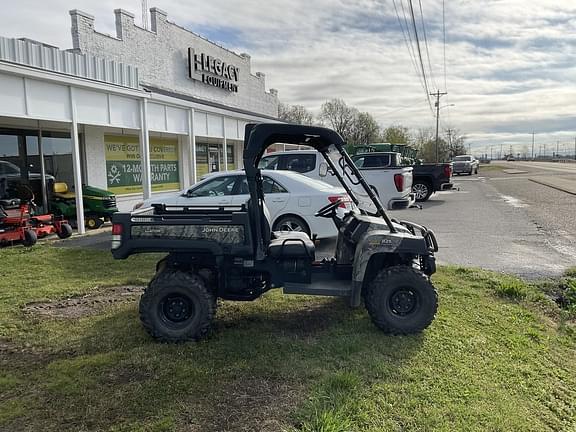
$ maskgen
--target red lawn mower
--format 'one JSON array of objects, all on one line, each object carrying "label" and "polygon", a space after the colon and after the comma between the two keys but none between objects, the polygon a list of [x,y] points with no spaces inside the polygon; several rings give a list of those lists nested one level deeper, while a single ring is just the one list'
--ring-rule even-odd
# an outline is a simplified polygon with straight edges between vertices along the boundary
[{"label": "red lawn mower", "polygon": [[24,246],[31,246],[35,244],[38,238],[42,238],[51,234],[57,234],[59,238],[64,239],[70,237],[72,233],[72,228],[63,217],[56,217],[52,214],[40,215],[35,215],[34,195],[30,188],[24,185],[19,185],[16,195],[20,198],[0,199],[0,244],[12,243],[16,241],[21,241]]}]

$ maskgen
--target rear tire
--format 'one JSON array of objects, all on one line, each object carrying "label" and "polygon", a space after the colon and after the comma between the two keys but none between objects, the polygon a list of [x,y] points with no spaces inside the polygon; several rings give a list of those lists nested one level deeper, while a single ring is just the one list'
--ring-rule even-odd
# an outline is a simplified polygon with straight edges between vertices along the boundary
[{"label": "rear tire", "polygon": [[412,191],[415,195],[415,200],[418,202],[422,202],[427,201],[432,194],[433,191],[430,183],[423,181],[418,181],[412,185]]},{"label": "rear tire", "polygon": [[37,235],[35,231],[29,229],[24,231],[24,237],[22,241],[22,244],[26,247],[30,247],[36,244],[37,240]]},{"label": "rear tire", "polygon": [[215,311],[216,305],[214,296],[210,293],[201,277],[195,274],[172,270],[164,270],[154,277],[141,297],[139,307],[140,320],[145,329],[152,337],[161,342],[168,343],[176,343],[201,339],[208,334]]},{"label": "rear tire", "polygon": [[303,232],[310,236],[311,234],[310,229],[305,221],[301,218],[297,216],[291,215],[287,215],[279,218],[274,224],[273,231],[294,232]]},{"label": "rear tire", "polygon": [[423,273],[409,266],[396,266],[382,269],[367,287],[365,298],[365,305],[374,324],[385,333],[394,334],[410,334],[420,332],[429,326],[433,320],[437,309],[437,293],[430,281]]}]

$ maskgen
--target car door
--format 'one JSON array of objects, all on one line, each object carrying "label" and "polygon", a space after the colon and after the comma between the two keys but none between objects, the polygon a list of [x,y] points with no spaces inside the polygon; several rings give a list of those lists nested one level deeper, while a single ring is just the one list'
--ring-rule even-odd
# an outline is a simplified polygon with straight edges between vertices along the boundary
[{"label": "car door", "polygon": [[[264,174],[263,179],[263,189],[266,205],[270,213],[270,216],[272,220],[276,219],[277,217],[287,205],[289,198],[289,194],[286,188],[270,177]],[[238,205],[246,203],[250,197],[246,177],[243,175],[239,181],[232,197],[232,203]]]},{"label": "car door", "polygon": [[183,196],[179,197],[177,203],[181,205],[198,205],[215,206],[228,205],[232,204],[232,195],[237,181],[240,176],[236,175],[221,175],[207,180],[190,188]]}]

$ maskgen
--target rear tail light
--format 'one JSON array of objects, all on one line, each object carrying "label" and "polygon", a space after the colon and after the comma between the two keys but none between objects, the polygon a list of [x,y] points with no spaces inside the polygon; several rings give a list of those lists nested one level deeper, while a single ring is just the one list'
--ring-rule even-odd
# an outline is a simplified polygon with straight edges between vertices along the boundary
[{"label": "rear tail light", "polygon": [[394,180],[395,186],[398,192],[402,192],[404,189],[404,175],[402,174],[395,174],[394,176]]},{"label": "rear tail light", "polygon": [[123,230],[123,225],[119,224],[113,224],[112,229],[112,243],[111,248],[114,249],[118,249],[121,245],[121,237]]},{"label": "rear tail light", "polygon": [[341,200],[341,204],[337,207],[342,208],[348,208],[350,207],[350,203],[352,202],[350,198],[346,193],[345,195],[331,196],[328,197],[328,200],[332,203],[337,202],[335,201]]},{"label": "rear tail light", "polygon": [[452,166],[448,164],[444,166],[444,176],[448,178],[450,178],[452,174]]}]

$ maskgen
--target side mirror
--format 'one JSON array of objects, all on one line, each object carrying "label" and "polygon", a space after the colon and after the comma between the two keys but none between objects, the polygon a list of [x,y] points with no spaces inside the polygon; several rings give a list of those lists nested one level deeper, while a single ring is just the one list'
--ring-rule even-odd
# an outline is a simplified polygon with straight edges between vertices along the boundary
[{"label": "side mirror", "polygon": [[326,177],[328,173],[328,167],[327,163],[323,162],[322,162],[319,167],[319,176],[322,177]]}]

